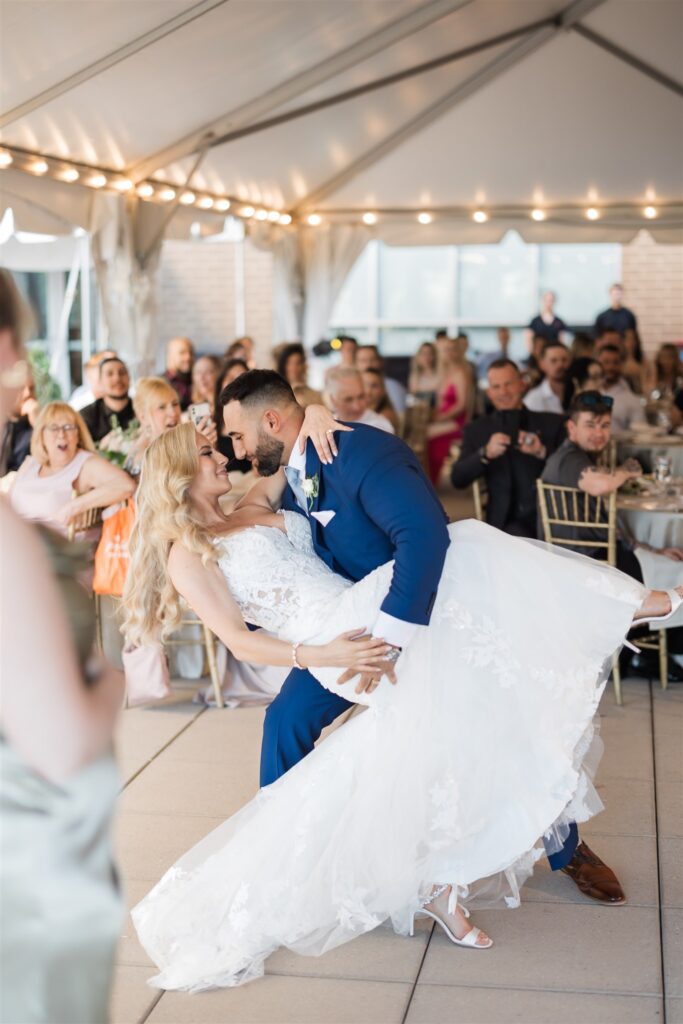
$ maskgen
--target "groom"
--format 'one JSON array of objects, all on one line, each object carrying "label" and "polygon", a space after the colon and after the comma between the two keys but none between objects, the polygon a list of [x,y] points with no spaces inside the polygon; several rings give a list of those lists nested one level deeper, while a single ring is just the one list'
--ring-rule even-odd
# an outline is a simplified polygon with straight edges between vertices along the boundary
[{"label": "groom", "polygon": [[[299,454],[298,437],[305,416],[289,385],[275,371],[252,369],[228,385],[220,396],[226,433],[232,440],[236,458],[250,460],[261,476],[273,475],[284,465],[288,484],[283,496],[283,507],[308,517],[316,553],[337,573],[355,582],[393,558],[394,568],[391,586],[375,622],[365,624],[372,634],[383,639],[392,647],[383,671],[393,680],[393,666],[419,626],[428,625],[450,540],[444,510],[413,452],[392,434],[355,423],[352,432],[339,432],[335,439],[339,454],[331,464],[322,464],[310,441],[304,455]],[[353,704],[325,688],[306,670],[294,668],[265,715],[261,763],[261,786],[272,783],[312,751],[323,729]],[[548,858],[553,870],[565,870],[585,894],[602,902],[623,903],[624,895],[613,872],[579,840],[577,827],[573,825],[562,849]],[[373,689],[379,678],[361,677],[359,688]]]}]

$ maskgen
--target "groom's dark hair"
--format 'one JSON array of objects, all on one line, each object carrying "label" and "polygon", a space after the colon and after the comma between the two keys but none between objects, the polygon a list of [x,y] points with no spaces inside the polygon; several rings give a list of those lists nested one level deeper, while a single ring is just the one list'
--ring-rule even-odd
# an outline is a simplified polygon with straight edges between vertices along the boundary
[{"label": "groom's dark hair", "polygon": [[280,405],[297,404],[295,396],[289,384],[276,371],[260,369],[254,369],[242,374],[223,389],[218,402],[222,408],[232,401],[237,401],[246,407],[260,405]]}]

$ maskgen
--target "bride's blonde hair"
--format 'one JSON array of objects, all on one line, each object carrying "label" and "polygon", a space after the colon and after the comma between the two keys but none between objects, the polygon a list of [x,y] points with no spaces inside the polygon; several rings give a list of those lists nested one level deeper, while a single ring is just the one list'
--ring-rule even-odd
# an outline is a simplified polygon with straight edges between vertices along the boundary
[{"label": "bride's blonde hair", "polygon": [[205,564],[217,558],[215,548],[206,529],[197,516],[189,496],[190,487],[198,469],[198,455],[194,424],[186,423],[172,428],[155,439],[144,454],[139,487],[136,496],[136,519],[129,545],[130,560],[122,602],[123,618],[122,631],[128,645],[138,646],[153,640],[165,640],[178,625],[181,617],[180,598],[171,580],[168,570],[168,557],[172,543],[177,542],[190,552],[199,554]]}]

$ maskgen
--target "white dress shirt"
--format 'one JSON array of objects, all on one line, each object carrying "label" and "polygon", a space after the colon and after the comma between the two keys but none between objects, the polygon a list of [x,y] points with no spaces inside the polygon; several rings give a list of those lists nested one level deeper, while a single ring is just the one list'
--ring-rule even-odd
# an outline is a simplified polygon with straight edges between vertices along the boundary
[{"label": "white dress shirt", "polygon": [[563,409],[561,400],[552,389],[549,379],[545,378],[539,385],[528,392],[524,399],[523,403],[527,409],[537,412],[543,412],[563,414]]},{"label": "white dress shirt", "polygon": [[615,384],[609,387],[602,387],[602,393],[613,398],[614,402],[612,413],[612,430],[618,432],[629,431],[633,426],[647,423],[642,399],[633,392],[622,376]]},{"label": "white dress shirt", "polygon": [[392,424],[386,417],[371,410],[367,409],[357,422],[365,424],[390,433],[395,435],[395,430]]}]

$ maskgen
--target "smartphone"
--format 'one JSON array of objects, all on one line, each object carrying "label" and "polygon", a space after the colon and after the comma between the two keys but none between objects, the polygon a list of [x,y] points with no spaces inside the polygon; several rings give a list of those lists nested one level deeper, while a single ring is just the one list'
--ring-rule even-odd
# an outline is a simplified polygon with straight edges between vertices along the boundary
[{"label": "smartphone", "polygon": [[198,426],[202,419],[210,416],[210,407],[208,402],[204,402],[200,403],[192,404],[187,408],[191,419],[195,426]]}]

